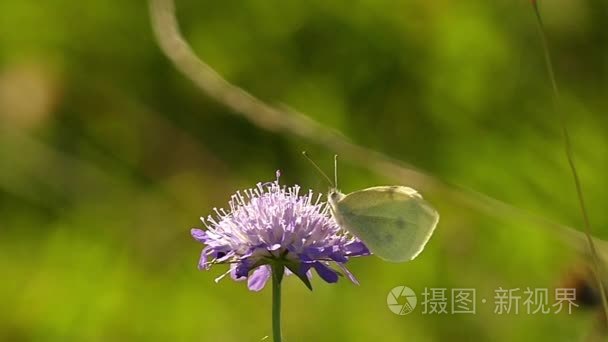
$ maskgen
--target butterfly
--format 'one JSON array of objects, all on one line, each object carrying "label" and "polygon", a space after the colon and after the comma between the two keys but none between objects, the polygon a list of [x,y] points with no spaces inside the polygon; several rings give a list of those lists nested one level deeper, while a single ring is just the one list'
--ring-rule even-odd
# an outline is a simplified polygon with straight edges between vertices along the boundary
[{"label": "butterfly", "polygon": [[404,262],[414,259],[420,254],[431,237],[439,221],[439,213],[415,190],[409,187],[396,185],[372,187],[350,193],[346,195],[337,190],[337,155],[335,159],[335,175],[333,183],[311,159],[304,153],[309,160],[331,184],[331,188],[328,194],[328,201],[333,216],[340,227],[360,239],[372,253],[386,261],[395,262]]}]

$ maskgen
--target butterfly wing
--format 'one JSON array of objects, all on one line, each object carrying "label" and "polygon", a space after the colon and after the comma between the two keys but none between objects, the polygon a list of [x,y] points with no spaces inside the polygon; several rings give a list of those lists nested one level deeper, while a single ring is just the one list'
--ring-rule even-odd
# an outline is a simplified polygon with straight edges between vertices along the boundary
[{"label": "butterfly wing", "polygon": [[439,214],[413,189],[401,186],[378,186],[350,193],[336,203],[334,213],[341,226],[363,241],[374,254],[387,261],[401,262],[414,259],[424,248],[431,236],[439,220]]}]

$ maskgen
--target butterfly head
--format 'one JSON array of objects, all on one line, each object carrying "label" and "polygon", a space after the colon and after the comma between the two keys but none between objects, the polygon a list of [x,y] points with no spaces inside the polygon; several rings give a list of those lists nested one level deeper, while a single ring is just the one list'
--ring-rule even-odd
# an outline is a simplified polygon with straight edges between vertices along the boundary
[{"label": "butterfly head", "polygon": [[328,198],[328,202],[333,211],[335,212],[337,204],[341,199],[345,197],[345,195],[338,190],[334,188],[331,188],[328,193],[327,198]]}]

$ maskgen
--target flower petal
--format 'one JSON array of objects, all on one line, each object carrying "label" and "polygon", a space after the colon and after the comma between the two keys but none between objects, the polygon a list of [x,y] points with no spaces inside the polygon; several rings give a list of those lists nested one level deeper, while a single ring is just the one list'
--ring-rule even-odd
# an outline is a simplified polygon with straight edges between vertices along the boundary
[{"label": "flower petal", "polygon": [[206,242],[208,238],[206,232],[200,229],[193,228],[192,230],[191,228],[191,236],[197,241],[204,243]]},{"label": "flower petal", "polygon": [[348,261],[348,258],[341,253],[337,252],[333,252],[335,253],[331,253],[329,256],[332,260],[337,262],[339,263],[343,263]]},{"label": "flower petal", "polygon": [[252,272],[248,279],[248,286],[249,290],[254,291],[260,291],[265,285],[271,274],[270,266],[265,265],[261,266]]},{"label": "flower petal", "polygon": [[351,256],[355,256],[370,255],[371,253],[365,244],[359,241],[356,241],[351,243],[344,246],[344,249],[347,255]]},{"label": "flower petal", "polygon": [[322,258],[326,255],[324,247],[309,247],[305,249],[304,250],[302,254],[303,255],[309,260]]},{"label": "flower petal", "polygon": [[235,253],[232,251],[227,252],[221,251],[218,251],[214,252],[214,257],[216,258],[215,262],[220,263],[226,261],[234,256]]},{"label": "flower petal", "polygon": [[198,265],[198,269],[201,270],[205,269],[209,269],[209,265],[207,257],[208,257],[208,251],[212,248],[208,246],[207,245],[201,252],[201,253]]},{"label": "flower petal", "polygon": [[334,283],[338,281],[338,275],[336,272],[320,262],[314,262],[313,266],[319,275],[322,279],[329,283]]},{"label": "flower petal", "polygon": [[247,277],[251,266],[248,260],[241,260],[237,265],[234,273],[237,278]]},{"label": "flower petal", "polygon": [[233,280],[238,281],[243,281],[247,278],[243,277],[238,277],[236,273],[237,271],[237,265],[236,263],[232,263],[231,265],[230,263],[230,275]]}]

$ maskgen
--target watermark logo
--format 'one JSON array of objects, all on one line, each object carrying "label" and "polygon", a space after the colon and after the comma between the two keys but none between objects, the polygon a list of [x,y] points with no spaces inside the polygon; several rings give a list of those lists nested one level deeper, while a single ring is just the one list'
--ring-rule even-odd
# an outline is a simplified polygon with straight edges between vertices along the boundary
[{"label": "watermark logo", "polygon": [[397,286],[390,291],[387,296],[387,305],[390,310],[394,313],[398,315],[404,315],[408,314],[414,310],[417,304],[417,299],[416,295],[413,290],[408,287],[404,286]]},{"label": "watermark logo", "polygon": [[[576,288],[556,288],[552,291],[548,288],[500,288],[493,290],[493,313],[499,315],[512,314],[516,315],[523,313],[531,315],[544,314],[558,314],[563,311],[570,315],[573,310],[578,307],[576,295]],[[431,288],[425,287],[421,293],[421,309],[423,315],[462,314],[476,314],[478,302],[476,288]],[[387,307],[394,313],[398,315],[405,315],[411,313],[416,307],[418,299],[415,293],[411,288],[404,286],[397,286],[390,291],[387,296]],[[480,304],[491,309],[490,304],[485,304],[489,301],[482,296]]]}]

